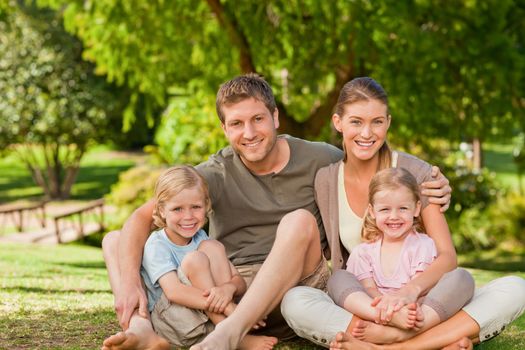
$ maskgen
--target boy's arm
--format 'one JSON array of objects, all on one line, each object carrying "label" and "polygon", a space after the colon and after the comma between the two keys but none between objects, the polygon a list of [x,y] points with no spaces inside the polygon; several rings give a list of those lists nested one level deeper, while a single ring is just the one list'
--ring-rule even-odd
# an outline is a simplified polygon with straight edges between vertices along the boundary
[{"label": "boy's arm", "polygon": [[240,296],[244,294],[247,288],[244,280],[231,262],[229,262],[232,278],[224,284],[211,288],[203,294],[207,297],[207,310],[216,313],[225,313],[226,308],[233,299],[234,296]]},{"label": "boy's arm", "polygon": [[234,265],[230,262],[230,268],[232,276],[230,283],[235,287],[235,291],[234,296],[241,296],[246,292],[247,288],[246,282],[245,282],[244,278],[242,278],[237,270]]},{"label": "boy's arm", "polygon": [[206,301],[207,298],[203,296],[203,293],[201,289],[188,285],[183,284],[179,279],[175,271],[170,271],[159,278],[159,285],[169,301],[192,309],[207,310]]},{"label": "boy's arm", "polygon": [[120,285],[117,291],[114,291],[115,295],[115,307],[120,325],[124,330],[128,328],[130,319],[134,311],[138,308],[141,316],[147,318],[147,300],[140,275],[140,268],[142,257],[143,248],[150,232],[152,224],[152,216],[155,203],[154,200],[150,200],[132,213],[125,223],[120,234],[118,252],[118,256],[120,275]]}]

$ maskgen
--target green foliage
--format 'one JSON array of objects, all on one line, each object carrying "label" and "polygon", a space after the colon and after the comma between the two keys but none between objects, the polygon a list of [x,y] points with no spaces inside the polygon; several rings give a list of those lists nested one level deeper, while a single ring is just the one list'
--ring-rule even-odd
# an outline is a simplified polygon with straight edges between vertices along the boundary
[{"label": "green foliage", "polygon": [[113,229],[119,229],[127,218],[131,215],[133,211],[153,197],[155,183],[163,168],[156,168],[145,165],[132,168],[120,174],[118,183],[112,186],[111,193],[106,198],[109,204],[116,206],[119,211],[109,219],[109,227]]},{"label": "green foliage", "polygon": [[[254,71],[264,75],[274,88],[281,116],[281,130],[295,135],[316,138],[330,121],[331,110],[343,83],[357,76],[370,75],[380,81],[390,94],[394,119],[393,130],[403,140],[426,142],[430,136],[444,136],[451,140],[486,138],[501,134],[524,121],[522,92],[525,88],[524,9],[517,0],[445,2],[436,0],[404,2],[392,1],[270,1],[155,1],[151,2],[103,0],[97,1],[39,0],[40,4],[63,9],[67,28],[80,37],[86,47],[83,57],[96,63],[97,71],[107,75],[110,80],[128,86],[132,92],[125,118],[128,127],[141,111],[152,126],[155,107],[167,108],[171,89],[190,94],[197,83],[202,93],[213,96],[220,82],[242,72]],[[139,96],[143,96],[145,103],[138,104]]]},{"label": "green foliage", "polygon": [[167,109],[163,115],[161,123],[156,133],[155,140],[158,147],[154,149],[154,153],[163,164],[190,164],[194,165],[203,161],[210,155],[227,145],[227,141],[221,128],[217,127],[218,119],[215,113],[215,102],[211,95],[203,93],[198,89],[188,96],[181,96],[173,97]]},{"label": "green foliage", "polygon": [[11,6],[4,20],[0,21],[0,111],[0,149],[10,146],[15,150],[30,171],[34,181],[52,198],[64,198],[68,196],[72,185],[77,175],[80,160],[91,143],[109,136],[114,129],[108,128],[115,105],[115,95],[111,93],[103,78],[94,76],[92,65],[81,60],[82,44],[64,31],[60,14],[49,10],[40,10],[30,5],[26,6],[19,3],[10,2]]},{"label": "green foliage", "polygon": [[492,248],[504,242],[518,246],[525,247],[525,197],[514,192],[510,192],[505,196],[501,197],[484,208],[481,206],[474,206],[462,211],[456,223],[453,237],[457,248],[464,251],[474,248]]}]

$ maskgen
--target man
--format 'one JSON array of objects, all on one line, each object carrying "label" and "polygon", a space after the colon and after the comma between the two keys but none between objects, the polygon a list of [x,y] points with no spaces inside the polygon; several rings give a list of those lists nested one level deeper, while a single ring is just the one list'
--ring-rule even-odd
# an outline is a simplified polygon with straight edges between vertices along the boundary
[{"label": "man", "polygon": [[[325,244],[324,231],[314,197],[314,179],[317,169],[342,159],[342,152],[331,145],[311,142],[287,136],[278,136],[279,118],[273,94],[267,82],[254,73],[232,79],[221,86],[217,95],[216,105],[221,125],[230,145],[196,168],[208,181],[213,210],[210,220],[210,236],[224,243],[230,259],[248,282],[249,288],[233,313],[216,327],[215,331],[191,349],[234,349],[255,323],[274,309],[288,289],[299,284],[324,289],[329,272],[321,251]],[[154,203],[150,201],[135,211],[125,224],[121,233],[111,232],[104,241],[103,248],[120,324],[125,331],[106,339],[103,349],[163,349],[168,346],[167,342],[155,334],[147,317],[146,299],[139,275],[142,248],[149,234]],[[438,194],[445,195],[439,203],[448,203],[450,189],[447,180],[441,177],[434,186],[442,189]]]}]

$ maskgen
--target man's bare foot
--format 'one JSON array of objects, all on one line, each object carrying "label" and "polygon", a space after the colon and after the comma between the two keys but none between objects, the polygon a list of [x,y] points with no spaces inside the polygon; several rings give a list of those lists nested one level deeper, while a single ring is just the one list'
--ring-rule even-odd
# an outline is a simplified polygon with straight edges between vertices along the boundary
[{"label": "man's bare foot", "polygon": [[278,343],[278,339],[274,337],[262,336],[246,335],[242,340],[239,345],[239,349],[244,350],[271,350]]},{"label": "man's bare foot", "polygon": [[398,328],[376,324],[376,323],[364,320],[360,320],[355,323],[355,325],[351,331],[350,335],[355,338],[363,341],[378,344],[389,344],[406,340],[415,335],[415,333],[410,331],[402,330]]},{"label": "man's bare foot", "polygon": [[170,346],[168,342],[153,332],[149,332],[140,337],[129,331],[117,333],[105,339],[103,343],[102,350],[169,350]]},{"label": "man's bare foot", "polygon": [[442,350],[471,350],[473,349],[473,345],[472,341],[468,338],[464,337],[459,340],[458,341],[443,348]]},{"label": "man's bare foot", "polygon": [[354,338],[344,332],[337,332],[335,339],[330,342],[330,350],[336,350],[340,349],[347,350],[375,350],[380,348],[375,345],[367,343]]},{"label": "man's bare foot", "polygon": [[410,304],[406,305],[398,311],[394,313],[392,318],[388,325],[401,329],[405,330],[412,329],[416,328],[416,323],[418,320],[418,311],[419,307],[415,302]]},{"label": "man's bare foot", "polygon": [[227,318],[216,326],[215,330],[205,337],[205,339],[199,343],[190,347],[190,350],[225,350],[236,349],[238,346],[242,337],[242,334],[237,333],[239,328],[234,325],[230,326],[228,321],[231,318]]}]

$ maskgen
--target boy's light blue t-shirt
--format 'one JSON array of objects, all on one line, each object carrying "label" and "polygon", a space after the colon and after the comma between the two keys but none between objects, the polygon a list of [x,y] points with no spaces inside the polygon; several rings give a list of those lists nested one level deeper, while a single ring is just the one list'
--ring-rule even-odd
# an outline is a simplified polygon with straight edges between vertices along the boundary
[{"label": "boy's light blue t-shirt", "polygon": [[187,245],[183,246],[176,245],[168,238],[164,229],[161,229],[152,233],[145,244],[142,262],[141,274],[146,286],[148,297],[148,308],[151,313],[155,304],[160,298],[162,294],[162,290],[158,282],[159,278],[168,272],[177,270],[181,263],[187,253],[197,250],[200,243],[205,240],[209,239],[205,231],[201,229],[193,236],[191,241]]}]

